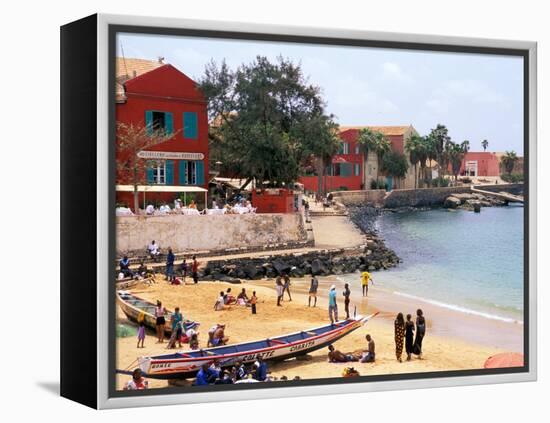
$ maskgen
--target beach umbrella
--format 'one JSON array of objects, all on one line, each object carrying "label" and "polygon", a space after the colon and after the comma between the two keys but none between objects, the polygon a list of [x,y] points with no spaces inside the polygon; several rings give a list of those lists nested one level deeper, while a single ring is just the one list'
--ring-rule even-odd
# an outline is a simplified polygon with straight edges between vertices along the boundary
[{"label": "beach umbrella", "polygon": [[502,353],[489,357],[484,364],[484,368],[501,368],[520,367],[524,367],[524,358],[523,354],[517,353]]}]

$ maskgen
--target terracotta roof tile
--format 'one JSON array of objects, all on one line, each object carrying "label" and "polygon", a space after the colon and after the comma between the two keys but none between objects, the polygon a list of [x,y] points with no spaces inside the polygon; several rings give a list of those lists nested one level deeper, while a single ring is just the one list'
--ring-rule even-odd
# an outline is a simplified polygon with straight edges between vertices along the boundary
[{"label": "terracotta roof tile", "polygon": [[360,129],[368,128],[374,131],[380,132],[387,136],[396,136],[403,135],[413,127],[411,125],[403,126],[373,126],[369,125],[361,126],[347,126],[343,125],[345,126],[340,126],[340,132],[342,132],[353,129],[359,130]]},{"label": "terracotta roof tile", "polygon": [[123,83],[138,76],[153,70],[165,64],[157,60],[151,60],[132,58],[128,58],[116,57],[116,95],[117,101],[125,99]]}]

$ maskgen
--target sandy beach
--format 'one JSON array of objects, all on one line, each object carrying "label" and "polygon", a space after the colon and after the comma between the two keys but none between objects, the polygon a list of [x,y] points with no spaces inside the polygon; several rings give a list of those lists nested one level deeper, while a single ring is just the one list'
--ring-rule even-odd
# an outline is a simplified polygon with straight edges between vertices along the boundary
[{"label": "sandy beach", "polygon": [[[378,311],[379,315],[370,321],[365,326],[336,342],[335,347],[344,353],[366,348],[365,334],[369,333],[375,341],[377,358],[375,363],[350,363],[363,375],[388,374],[450,370],[480,369],[489,356],[505,351],[521,351],[521,325],[493,320],[466,314],[442,309],[430,304],[420,304],[409,299],[397,296],[376,287],[370,287],[368,298],[362,298],[359,289],[352,287],[351,313],[356,308],[358,314],[366,315]],[[306,329],[328,323],[326,294],[330,285],[339,282],[336,276],[320,278],[318,307],[307,307],[307,297],[308,279],[292,279],[293,302],[289,302],[286,296],[282,307],[277,307],[273,280],[246,282],[240,285],[220,282],[201,282],[197,285],[172,286],[159,277],[154,285],[138,286],[131,291],[152,302],[160,298],[170,311],[179,306],[186,318],[201,322],[200,346],[205,348],[207,329],[217,322],[227,324],[226,331],[231,343],[250,341]],[[427,318],[428,331],[423,343],[424,355],[422,361],[415,357],[412,361],[399,363],[395,357],[393,322],[397,310],[413,314],[417,307],[422,307]],[[346,364],[332,364],[327,362],[327,351],[323,349],[312,353],[309,360],[290,360],[280,363],[270,363],[269,370],[274,376],[280,377],[284,375],[291,379],[297,376],[303,379],[330,377],[340,377]],[[148,330],[144,349],[136,348],[136,336],[117,338],[117,369],[134,368],[137,356],[169,353],[175,350],[166,350],[166,344],[157,344],[154,333]],[[259,299],[257,315],[252,315],[249,307],[232,306],[222,311],[214,312],[213,305],[220,291],[229,288],[236,294],[244,287],[249,295],[255,290]],[[150,388],[160,388],[168,386],[168,381],[150,380]],[[117,322],[134,326],[128,322],[122,311],[117,309]],[[121,389],[128,376],[117,375],[117,389]],[[343,301],[339,302],[339,312],[343,313]]]}]

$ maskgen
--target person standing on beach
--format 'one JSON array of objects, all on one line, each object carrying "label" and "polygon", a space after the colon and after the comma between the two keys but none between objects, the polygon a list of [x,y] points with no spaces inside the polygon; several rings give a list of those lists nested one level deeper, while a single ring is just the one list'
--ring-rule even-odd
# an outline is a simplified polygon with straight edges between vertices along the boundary
[{"label": "person standing on beach", "polygon": [[175,334],[175,336],[174,345],[177,340],[179,348],[181,348],[181,340],[183,333],[183,317],[180,311],[179,307],[176,307],[171,317],[172,334],[176,333]]},{"label": "person standing on beach", "polygon": [[167,280],[171,282],[175,279],[174,274],[174,266],[175,256],[172,250],[169,246],[168,251],[166,265],[166,276],[165,280]]},{"label": "person standing on beach", "polygon": [[347,282],[345,285],[345,289],[343,293],[344,299],[345,309],[346,315],[346,319],[348,319],[350,318],[349,313],[349,308],[350,298],[351,292],[349,288],[349,284]]},{"label": "person standing on beach", "polygon": [[398,313],[398,314],[394,323],[394,334],[396,353],[396,357],[399,362],[402,362],[402,354],[404,341],[405,331],[405,323],[404,318],[402,313]]},{"label": "person standing on beach", "polygon": [[309,291],[308,306],[309,308],[311,305],[311,298],[314,297],[314,303],[313,307],[316,307],[317,299],[318,281],[316,277],[312,274]]},{"label": "person standing on beach", "polygon": [[277,302],[277,306],[282,306],[281,303],[283,296],[284,291],[284,287],[281,280],[281,278],[280,276],[276,278],[276,284]]},{"label": "person standing on beach", "polygon": [[414,343],[414,331],[415,329],[411,314],[407,314],[406,318],[405,329],[405,345],[407,356],[407,361],[411,361],[411,354],[413,353]]},{"label": "person standing on beach", "polygon": [[257,300],[256,291],[253,291],[252,297],[250,298],[251,312],[252,314],[256,314],[256,308]]},{"label": "person standing on beach", "polygon": [[192,275],[194,283],[197,284],[198,282],[198,269],[199,263],[196,259],[196,256],[193,256],[192,269]]},{"label": "person standing on beach", "polygon": [[[138,337],[137,348],[144,348],[145,332],[145,325],[144,318],[140,320],[139,321],[139,325],[137,337]],[[141,343],[141,347],[140,345]]]},{"label": "person standing on beach", "polygon": [[336,292],[336,288],[335,285],[332,285],[329,292],[329,308],[328,306],[329,318],[332,325],[336,321],[338,321],[338,313],[336,296],[337,296]]},{"label": "person standing on beach", "polygon": [[361,281],[363,296],[366,297],[368,296],[368,284],[370,280],[373,284],[373,282],[372,278],[369,272],[365,271],[361,273]]},{"label": "person standing on beach", "polygon": [[155,309],[156,325],[156,330],[158,341],[157,343],[163,343],[164,339],[165,331],[165,308],[163,307],[161,302],[157,300],[157,304]]},{"label": "person standing on beach", "polygon": [[180,270],[183,278],[183,282],[185,285],[186,281],[187,274],[188,268],[188,266],[185,258],[184,257],[183,261],[180,266]]},{"label": "person standing on beach", "polygon": [[282,275],[284,280],[283,291],[283,297],[285,291],[287,292],[289,297],[289,301],[292,301],[290,290],[290,280],[289,276],[285,273]]},{"label": "person standing on beach", "polygon": [[422,342],[426,332],[426,323],[421,309],[417,309],[416,328],[416,335],[414,343],[414,354],[418,355],[418,359],[422,359]]}]

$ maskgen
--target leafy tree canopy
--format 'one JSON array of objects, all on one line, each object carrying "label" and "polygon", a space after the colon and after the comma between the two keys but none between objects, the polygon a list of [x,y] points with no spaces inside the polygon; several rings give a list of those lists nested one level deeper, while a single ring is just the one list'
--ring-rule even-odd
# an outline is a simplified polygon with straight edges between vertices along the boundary
[{"label": "leafy tree canopy", "polygon": [[393,150],[383,155],[381,168],[383,172],[384,172],[390,176],[397,178],[405,178],[408,168],[408,163],[406,157],[402,154]]},{"label": "leafy tree canopy", "polygon": [[224,61],[219,65],[214,62],[207,64],[203,78],[199,82],[199,88],[207,98],[209,119],[211,123],[210,140],[211,160],[222,162],[222,172],[247,179],[254,178],[260,185],[268,181],[273,187],[295,182],[305,165],[315,156],[327,161],[338,151],[337,127],[332,115],[327,115],[319,86],[310,85],[299,66],[280,56],[274,64],[265,57],[258,56],[251,64],[243,64],[232,72]]}]

